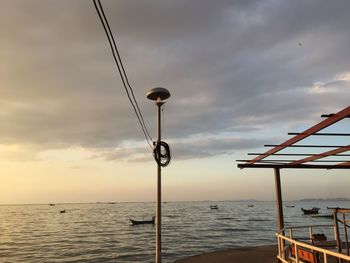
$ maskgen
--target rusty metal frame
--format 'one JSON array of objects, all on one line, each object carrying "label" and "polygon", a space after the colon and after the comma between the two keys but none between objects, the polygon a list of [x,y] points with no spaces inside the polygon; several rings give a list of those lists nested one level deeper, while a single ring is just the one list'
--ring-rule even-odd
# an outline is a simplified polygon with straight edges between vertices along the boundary
[{"label": "rusty metal frame", "polygon": [[[315,145],[294,145],[307,137],[314,135],[319,135],[323,134],[318,132],[332,125],[345,118],[350,118],[350,106],[349,106],[335,114],[322,115],[322,117],[327,117],[326,119],[313,126],[301,133],[293,133],[297,135],[278,145],[267,145],[273,148],[244,163],[237,164],[239,168],[291,168],[314,169],[350,169],[350,160],[345,162],[329,165],[324,165],[306,164],[309,162],[315,161],[326,157],[337,156],[341,156],[340,153],[350,151],[350,145],[339,146]],[[291,160],[287,163],[282,163],[275,159],[276,163],[267,163],[265,158],[278,155],[280,155],[276,153],[288,147],[314,147],[319,148],[326,147],[337,148],[318,154],[308,154],[310,155],[300,153],[294,155],[308,156],[304,158],[296,160]],[[328,136],[339,136],[339,133],[324,133]],[[347,154],[342,156],[348,156]],[[335,163],[338,161],[334,160]]]}]

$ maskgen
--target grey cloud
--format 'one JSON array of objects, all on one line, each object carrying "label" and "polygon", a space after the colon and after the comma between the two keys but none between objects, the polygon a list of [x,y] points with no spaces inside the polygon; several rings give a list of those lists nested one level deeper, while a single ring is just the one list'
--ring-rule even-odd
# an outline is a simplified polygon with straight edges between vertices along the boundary
[{"label": "grey cloud", "polygon": [[[201,143],[192,148],[197,151],[187,149],[178,141],[200,135],[214,137],[219,134],[248,134],[278,126],[294,124],[316,119],[319,115],[328,111],[333,112],[349,105],[349,80],[335,79],[338,74],[350,72],[349,50],[350,32],[349,1],[316,1],[298,2],[260,1],[185,1],[166,0],[140,1],[129,0],[124,1],[102,1],[114,32],[131,81],[152,135],[156,134],[155,106],[144,97],[147,90],[154,86],[165,86],[171,91],[172,97],[165,105],[164,134],[168,140],[175,140],[174,151],[178,158],[193,158],[197,156],[210,156],[228,151],[228,147],[238,147],[238,143]],[[1,1],[0,16],[0,59],[0,101],[3,106],[0,115],[0,138],[3,144],[24,143],[37,145],[42,149],[79,145],[97,152],[96,156],[108,159],[124,159],[126,153],[141,160],[148,152],[147,146],[134,152],[118,151],[126,140],[142,142],[143,137],[131,107],[128,102],[112,60],[107,41],[91,1],[12,1]],[[315,89],[315,83],[321,83],[319,90]]]},{"label": "grey cloud", "polygon": [[[200,159],[219,155],[230,154],[244,150],[257,148],[262,146],[264,140],[253,138],[248,139],[242,138],[216,138],[208,137],[206,138],[199,138],[187,139],[184,141],[175,140],[170,142],[172,157],[175,160]],[[91,156],[92,159],[98,158],[110,161],[120,161],[120,160],[133,162],[148,161],[152,160],[152,158],[149,154],[145,154],[143,147],[126,148],[120,147],[122,148],[110,149],[105,149]]]},{"label": "grey cloud", "polygon": [[190,142],[181,143],[181,142],[174,143],[173,150],[173,154],[174,158],[179,160],[184,159],[196,159],[215,156],[220,155],[233,153],[239,151],[257,148],[262,146],[263,142],[261,139],[257,139],[233,138],[225,138],[219,139],[215,138],[209,138],[211,139],[194,140]]}]

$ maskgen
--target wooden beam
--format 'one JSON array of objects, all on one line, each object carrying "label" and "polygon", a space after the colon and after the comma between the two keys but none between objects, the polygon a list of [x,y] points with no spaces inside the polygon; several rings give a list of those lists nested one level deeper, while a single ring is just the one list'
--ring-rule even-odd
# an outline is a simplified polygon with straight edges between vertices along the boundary
[{"label": "wooden beam", "polygon": [[[292,163],[297,162],[300,160],[296,160],[280,159],[272,160],[268,159],[270,160],[262,160],[255,163],[273,163],[290,164],[294,164]],[[349,163],[350,165],[350,160],[320,160],[317,159],[313,160],[309,160],[305,162],[301,162],[303,163],[310,162],[316,162],[321,163],[319,162],[326,163],[344,163],[342,164]],[[235,160],[238,162],[247,162],[250,160]],[[327,157],[329,156],[321,156],[323,157],[318,157],[320,158]]]},{"label": "wooden beam", "polygon": [[277,206],[278,220],[278,231],[280,231],[284,228],[284,224],[283,205],[281,188],[280,174],[280,170],[279,168],[275,168],[274,170],[275,182],[276,201]]},{"label": "wooden beam", "polygon": [[[304,163],[312,161],[326,157],[335,155],[339,153],[345,152],[350,150],[350,145],[346,145],[348,146],[345,146],[332,150],[319,154],[305,158],[295,161],[294,161],[289,164],[294,165],[295,165]],[[345,163],[347,163],[346,161]]]},{"label": "wooden beam", "polygon": [[[342,145],[287,145],[289,146],[285,145],[282,145],[283,146],[286,148],[289,147],[307,148],[336,148],[345,147]],[[270,144],[264,145],[266,147],[275,147],[282,146],[280,145]]]},{"label": "wooden beam", "polygon": [[[350,136],[350,133],[315,133],[313,134],[311,135],[313,136]],[[299,135],[303,133],[292,132],[289,132],[288,135]]]},{"label": "wooden beam", "polygon": [[[286,154],[280,153],[274,153],[276,154],[271,154],[271,156],[314,156],[319,154],[313,153],[284,153]],[[339,156],[343,157],[350,156],[350,154],[338,154],[333,156]],[[264,153],[248,153],[248,155],[261,155]]]},{"label": "wooden beam", "polygon": [[342,166],[347,167],[345,166],[350,166],[350,161],[348,162],[344,162],[336,165],[338,166]]},{"label": "wooden beam", "polygon": [[238,164],[237,167],[242,169],[245,168],[268,168],[291,169],[350,169],[350,164],[346,164],[342,165],[339,164],[335,165],[326,165],[306,164],[293,165],[287,164],[254,164],[245,163],[243,164]]},{"label": "wooden beam", "polygon": [[[338,251],[340,254],[342,250],[342,244],[340,238],[339,230],[338,217],[337,219],[338,212],[338,208],[334,208],[336,209],[333,209],[333,217],[335,229],[335,233],[337,245]],[[340,260],[339,262],[341,262]]]},{"label": "wooden beam", "polygon": [[280,145],[279,145],[259,156],[258,156],[250,161],[249,164],[252,164],[265,158],[270,155],[279,151],[285,148],[290,145],[292,145],[321,130],[349,116],[350,116],[350,106],[347,107],[336,114],[335,114],[306,130],[300,135],[297,135],[291,138]]},{"label": "wooden beam", "polygon": [[[332,117],[336,114],[333,113],[331,114],[322,114],[321,117],[326,118]],[[350,118],[350,116],[345,117],[348,118]]]}]

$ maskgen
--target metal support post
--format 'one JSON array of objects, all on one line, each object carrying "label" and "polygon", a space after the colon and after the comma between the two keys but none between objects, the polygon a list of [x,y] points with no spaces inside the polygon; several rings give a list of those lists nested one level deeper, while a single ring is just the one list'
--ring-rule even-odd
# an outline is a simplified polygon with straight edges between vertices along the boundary
[{"label": "metal support post", "polygon": [[278,230],[281,231],[284,227],[284,223],[283,208],[282,197],[281,188],[280,173],[280,169],[278,168],[274,168],[275,176],[275,183],[276,199],[277,203],[278,219]]},{"label": "metal support post", "polygon": [[[282,195],[281,190],[280,173],[280,169],[278,168],[274,168],[275,176],[275,184],[276,200],[277,204],[278,220],[278,232],[284,236],[285,232],[281,230],[284,228],[284,219],[283,212]],[[283,254],[283,260],[286,257],[284,249],[285,245],[285,240],[283,238],[281,245],[282,250],[283,248],[282,256]]]},{"label": "metal support post", "polygon": [[[160,147],[154,149],[154,152],[157,163],[157,186],[156,209],[156,263],[161,263],[162,259],[161,242],[161,167],[166,165],[169,163],[162,163],[162,154],[156,151],[160,151],[161,135],[161,108],[164,103],[164,101],[170,97],[170,93],[166,88],[157,87],[150,90],[147,94],[147,98],[156,102],[157,110],[157,139],[155,147]],[[170,162],[170,153],[168,156]]]},{"label": "metal support post", "polygon": [[[160,163],[158,163],[157,170],[157,191],[156,212],[156,263],[161,263],[162,259],[161,254],[161,167]],[[157,142],[158,144],[161,140],[161,107],[163,104],[163,102],[157,100],[156,104],[158,109],[158,131]]]}]

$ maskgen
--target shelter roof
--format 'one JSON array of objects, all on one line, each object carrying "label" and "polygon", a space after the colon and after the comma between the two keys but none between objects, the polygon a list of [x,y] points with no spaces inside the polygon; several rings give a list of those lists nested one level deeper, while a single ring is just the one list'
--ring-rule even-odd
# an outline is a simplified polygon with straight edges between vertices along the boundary
[{"label": "shelter roof", "polygon": [[[328,144],[300,144],[300,142],[304,141],[308,138],[314,136],[321,136],[327,139],[321,141],[324,142],[337,142],[336,138],[350,137],[350,133],[319,132],[347,118],[350,118],[350,106],[334,114],[320,115],[325,119],[313,126],[300,133],[287,133],[295,136],[278,145],[265,145],[265,147],[274,147],[263,153],[248,153],[248,155],[255,155],[256,157],[250,160],[237,160],[239,168],[273,168],[326,169],[350,169],[350,154],[346,154],[346,152],[350,151],[350,144],[346,143],[334,145]],[[331,148],[331,150],[323,150],[316,152],[304,152],[305,149],[320,149]],[[294,148],[299,150],[287,153],[283,150]],[[339,140],[343,142],[345,140]]]}]

